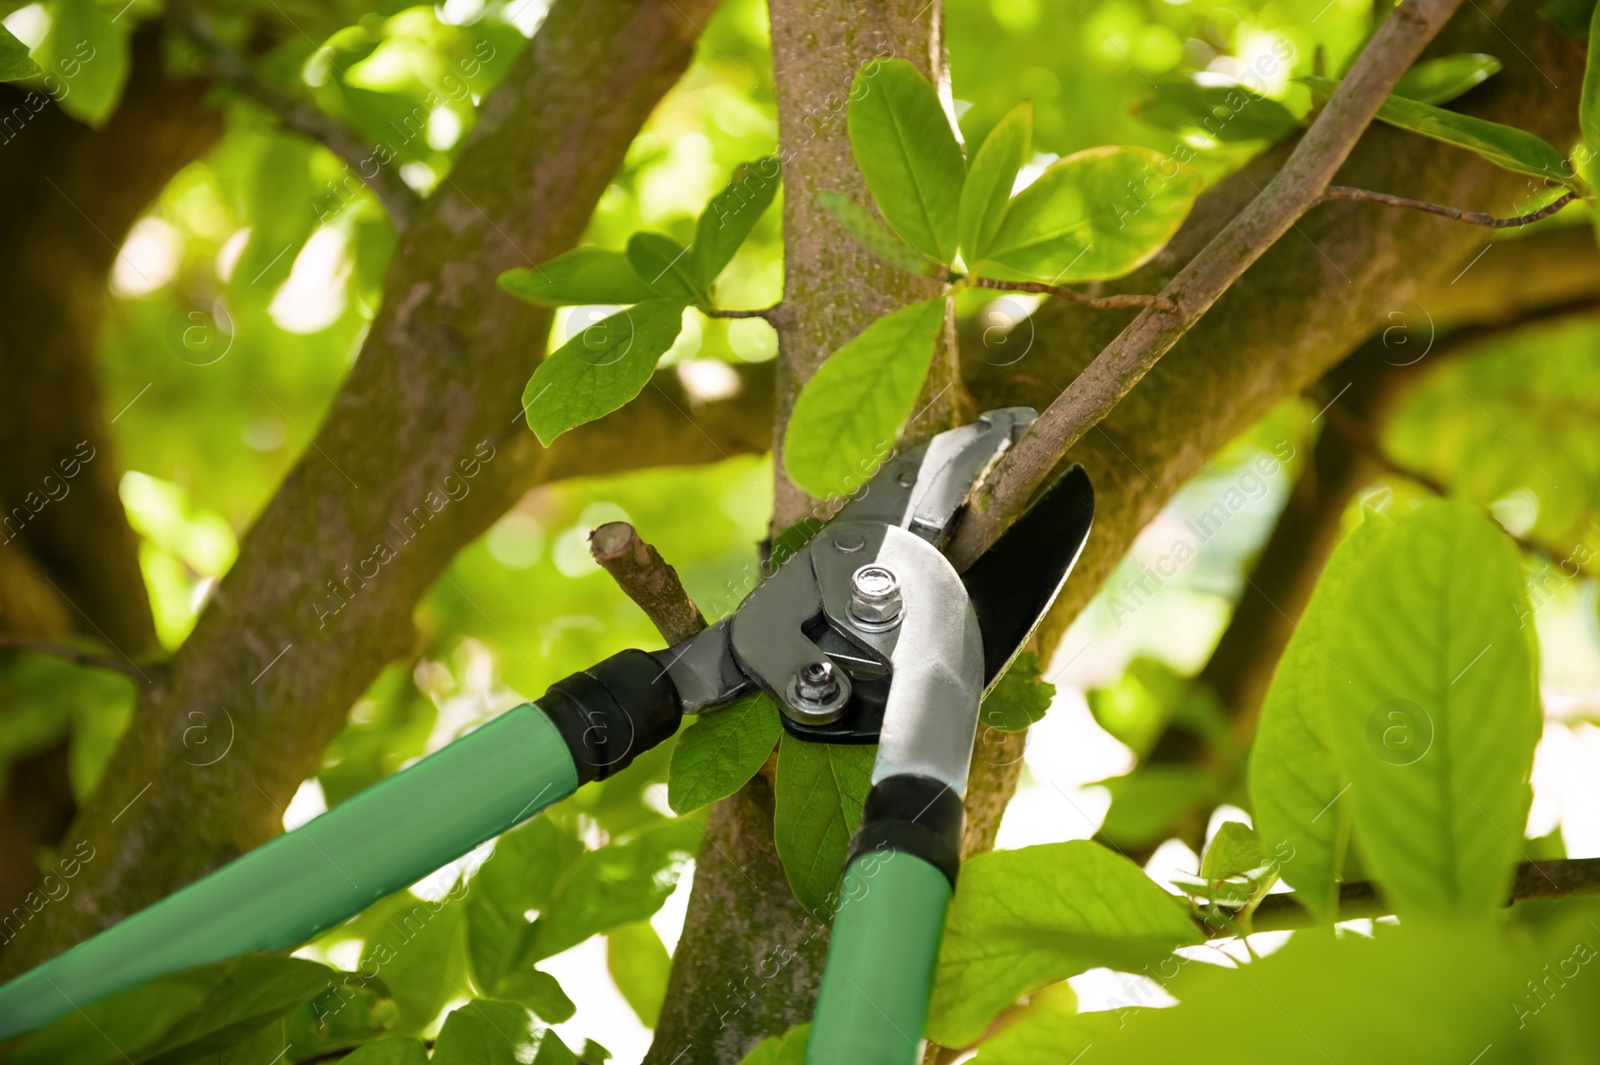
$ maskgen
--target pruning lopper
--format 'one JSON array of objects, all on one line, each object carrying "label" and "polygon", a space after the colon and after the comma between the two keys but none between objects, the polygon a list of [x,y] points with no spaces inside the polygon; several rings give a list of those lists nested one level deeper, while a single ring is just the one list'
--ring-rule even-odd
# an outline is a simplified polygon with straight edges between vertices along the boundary
[{"label": "pruning lopper", "polygon": [[966,784],[983,694],[1002,674],[1056,597],[1087,538],[1093,511],[1092,486],[1079,466],[1062,477],[963,575],[940,552],[975,483],[1036,416],[1029,408],[1003,408],[890,460],[833,520],[788,559],[725,620],[662,652],[627,650],[552,685],[540,700],[516,708],[0,988],[0,1040],[42,1026],[67,1011],[162,975],[251,951],[292,949],[594,781],[607,779],[676,732],[685,713],[710,712],[757,688],[775,699],[789,734],[810,743],[879,744],[860,827],[851,844],[807,1051],[812,1065],[908,1065],[917,1061],[944,922],[960,860]]}]

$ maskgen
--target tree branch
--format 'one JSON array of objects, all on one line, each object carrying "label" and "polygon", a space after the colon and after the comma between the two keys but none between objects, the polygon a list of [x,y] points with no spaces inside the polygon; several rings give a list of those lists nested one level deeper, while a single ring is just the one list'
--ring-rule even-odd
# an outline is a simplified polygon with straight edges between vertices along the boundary
[{"label": "tree branch", "polygon": [[[1533,899],[1577,897],[1600,894],[1600,858],[1524,861],[1518,865],[1507,906]],[[1302,906],[1293,892],[1265,896],[1253,915],[1250,926],[1251,932],[1280,931],[1312,927],[1318,923],[1314,916]],[[1337,917],[1339,921],[1388,916],[1394,914],[1394,908],[1385,902],[1377,885],[1368,880],[1341,884]],[[1237,929],[1197,918],[1196,925],[1209,939],[1234,938]]]},{"label": "tree branch", "polygon": [[948,551],[958,569],[970,565],[1023,509],[1063,455],[1092,426],[1098,423],[1254,262],[1316,204],[1370,122],[1388,92],[1460,4],[1462,0],[1404,0],[1379,29],[1282,168],[1252,202],[1162,290],[1161,295],[1178,303],[1177,312],[1146,308],[1032,425],[1023,439],[1001,458],[993,475],[979,491]]},{"label": "tree branch", "polygon": [[772,322],[781,305],[776,305],[772,307],[762,309],[730,310],[715,309],[707,313],[709,317],[724,319],[760,319]]},{"label": "tree branch", "polygon": [[1530,213],[1509,217],[1498,217],[1488,213],[1467,211],[1457,208],[1375,191],[1345,186],[1330,186],[1321,198],[1325,201],[1349,200],[1375,203],[1434,214],[1467,224],[1496,229],[1513,228],[1528,225],[1554,215],[1576,199],[1577,194],[1570,191],[1546,206]]},{"label": "tree branch", "polygon": [[84,666],[117,672],[129,677],[139,684],[148,684],[151,680],[132,659],[108,656],[49,641],[9,635],[0,635],[0,649],[35,652],[50,655]]},{"label": "tree branch", "polygon": [[671,647],[707,628],[705,619],[686,591],[675,569],[667,563],[653,546],[643,541],[629,522],[615,521],[598,526],[589,536],[591,553],[596,563],[606,570],[634,603],[639,606]]},{"label": "tree branch", "polygon": [[[388,268],[382,303],[351,369],[308,446],[257,518],[162,684],[147,690],[95,794],[70,831],[107,857],[84,866],[70,907],[50,907],[24,929],[0,964],[16,972],[147,905],[281,831],[281,811],[383,666],[415,646],[413,608],[460,549],[492,525],[529,487],[558,477],[659,463],[714,461],[764,445],[771,422],[767,397],[756,391],[698,408],[692,420],[675,373],[665,372],[620,414],[579,428],[545,450],[522,423],[517,399],[549,334],[549,315],[500,293],[494,279],[505,269],[546,260],[575,245],[646,117],[687,68],[712,1],[559,0],[483,107],[446,183],[422,204]],[[212,711],[226,706],[241,736],[227,757],[197,771],[182,744],[190,710]],[[746,382],[771,381],[771,369],[741,369]],[[374,577],[371,560],[380,542],[391,552]],[[138,795],[135,814],[113,820]]]},{"label": "tree branch", "polygon": [[1081,293],[1067,287],[1036,282],[1019,282],[977,278],[969,280],[971,285],[979,288],[1050,295],[1056,298],[1082,306],[1098,309],[1154,308],[1165,312],[1176,312],[1179,308],[1175,301],[1163,295],[1131,294],[1119,294],[1104,296],[1095,296]]},{"label": "tree branch", "polygon": [[283,127],[316,141],[336,155],[363,181],[382,205],[397,230],[407,229],[421,200],[402,179],[397,168],[390,165],[391,154],[380,145],[368,144],[346,125],[311,104],[299,100],[258,73],[249,62],[226,45],[216,35],[207,16],[200,11],[178,9],[179,27],[212,62],[221,77],[273,115]]}]

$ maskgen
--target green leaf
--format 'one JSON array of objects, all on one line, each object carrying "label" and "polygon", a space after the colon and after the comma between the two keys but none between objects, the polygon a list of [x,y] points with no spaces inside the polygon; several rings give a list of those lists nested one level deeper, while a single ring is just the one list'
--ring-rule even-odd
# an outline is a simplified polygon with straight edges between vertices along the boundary
[{"label": "green leaf", "polygon": [[1122,848],[1142,848],[1160,841],[1167,834],[1180,816],[1203,801],[1218,798],[1216,783],[1205,769],[1193,766],[1155,764],[1136,768],[1132,773],[1098,782],[1111,793],[1112,802],[1100,830],[1101,836]]},{"label": "green leaf", "polygon": [[682,328],[682,316],[688,301],[681,298],[647,300],[610,316],[580,332],[540,364],[524,390],[523,407],[529,424],[546,448],[566,431],[616,410],[636,396],[648,382],[658,359],[670,349]]},{"label": "green leaf", "polygon": [[1167,728],[1176,727],[1219,744],[1225,739],[1227,728],[1214,694],[1205,686],[1196,684],[1159,659],[1141,655],[1132,660],[1121,676],[1105,687],[1092,689],[1086,694],[1090,710],[1099,725],[1141,757],[1147,754]]},{"label": "green leaf", "polygon": [[124,1065],[130,1056],[145,1061],[182,1050],[186,1058],[220,1050],[242,1040],[328,989],[334,973],[329,968],[308,961],[272,955],[248,954],[230,960],[169,975],[74,1010],[23,1041],[8,1062],[19,1065]]},{"label": "green leaf", "polygon": [[57,103],[68,115],[95,127],[103,125],[118,105],[130,70],[129,28],[131,20],[118,23],[94,0],[57,0],[50,29],[38,48],[37,64],[58,79],[62,86],[55,92]]},{"label": "green leaf", "polygon": [[738,166],[725,189],[713,197],[697,220],[695,237],[689,256],[689,271],[699,290],[706,291],[731,261],[773,199],[779,185],[780,169],[777,157],[765,158]]},{"label": "green leaf", "polygon": [[406,1035],[419,1033],[436,1019],[444,1005],[458,994],[459,979],[465,971],[464,908],[451,900],[425,901],[404,890],[375,906],[371,918],[378,926],[367,933],[357,971],[381,973],[399,1014],[390,1027],[395,1034]]},{"label": "green leaf", "polygon": [[829,357],[801,392],[785,434],[784,464],[792,480],[817,497],[828,497],[853,491],[868,479],[889,452],[902,425],[911,414],[945,323],[946,301],[942,297],[909,305],[875,322]]},{"label": "green leaf", "polygon": [[856,162],[883,217],[900,236],[924,254],[947,265],[955,258],[958,242],[958,211],[965,171],[962,153],[934,88],[910,62],[899,58],[871,61],[857,71],[848,108],[848,130]]},{"label": "green leaf", "polygon": [[996,125],[972,157],[962,189],[959,206],[960,247],[969,267],[982,259],[1005,214],[1017,173],[1030,157],[1033,120],[1033,106],[1030,100],[1017,106]]},{"label": "green leaf", "polygon": [[754,692],[725,707],[701,713],[679,735],[672,753],[668,781],[668,801],[672,809],[682,815],[734,793],[756,774],[776,746],[781,730],[778,707],[766,693]]},{"label": "green leaf", "polygon": [[1132,111],[1138,118],[1155,126],[1182,134],[1198,134],[1217,144],[1234,144],[1277,140],[1296,128],[1299,120],[1287,107],[1242,85],[1221,80],[1215,75],[1174,75],[1159,77],[1155,88],[1134,101]]},{"label": "green leaf", "polygon": [[1122,1019],[1110,1010],[1079,1014],[1077,997],[1064,981],[1031,996],[1029,1004],[995,1034],[981,1042],[975,1062],[981,1065],[1068,1065],[1086,1054],[1090,1047],[1113,1036]]},{"label": "green leaf", "polygon": [[636,274],[627,254],[591,247],[572,249],[550,261],[535,267],[508,270],[499,275],[497,282],[501,289],[518,298],[540,306],[634,304],[661,295]]},{"label": "green leaf", "polygon": [[1323,673],[1329,740],[1349,780],[1355,830],[1368,866],[1399,913],[1490,914],[1503,906],[1530,802],[1529,773],[1541,726],[1532,626],[1523,627],[1520,618],[1528,610],[1523,569],[1516,547],[1482,510],[1463,502],[1444,502],[1397,522],[1394,531],[1350,576],[1321,647],[1328,657]]},{"label": "green leaf", "polygon": [[554,976],[535,968],[525,967],[506,974],[499,982],[494,992],[495,996],[521,1005],[534,1012],[544,1021],[555,1024],[570,1020],[576,1011],[576,1007]]},{"label": "green leaf", "polygon": [[689,251],[669,237],[653,232],[634,233],[628,243],[626,256],[634,271],[650,287],[666,296],[682,297],[694,302],[705,302],[706,288],[691,272]]},{"label": "green leaf", "polygon": [[1393,95],[1432,105],[1439,105],[1457,97],[1480,84],[1502,69],[1502,63],[1494,56],[1478,53],[1467,53],[1441,57],[1416,63],[1403,74],[1393,90]]},{"label": "green leaf", "polygon": [[[1391,94],[1380,107],[1375,117],[1389,124],[1473,152],[1486,160],[1512,172],[1553,180],[1581,193],[1588,189],[1573,172],[1562,153],[1537,136],[1517,128],[1445,110]],[[1338,81],[1318,76],[1303,76],[1300,80],[1308,84],[1316,94],[1327,96],[1337,87]]]},{"label": "green leaf", "polygon": [[613,929],[607,936],[607,962],[610,973],[620,992],[643,1024],[650,1028],[656,1028],[666,992],[671,966],[671,960],[658,934],[648,922],[637,922]]},{"label": "green leaf", "polygon": [[527,960],[535,961],[558,954],[596,934],[653,916],[673,890],[684,861],[692,857],[702,837],[699,827],[687,819],[668,819],[624,840],[582,854],[562,877],[548,905],[535,923]]},{"label": "green leaf", "polygon": [[385,972],[380,978],[376,969],[367,969],[362,972],[334,973],[334,984],[315,998],[292,1011],[279,1026],[283,1039],[275,1049],[281,1051],[285,1042],[293,1045],[297,1057],[319,1057],[365,1043],[392,1030],[399,1016],[399,1008],[390,995],[385,978],[395,974]]},{"label": "green leaf", "polygon": [[884,226],[875,215],[846,195],[832,190],[822,190],[817,193],[818,203],[859,243],[880,261],[904,272],[917,276],[938,276],[941,267]]},{"label": "green leaf", "polygon": [[949,915],[933,992],[927,1036],[942,1045],[960,1047],[975,1042],[995,1016],[1022,996],[1096,966],[1132,970],[1202,938],[1189,917],[1186,904],[1165,892],[1129,860],[1087,840],[984,853],[964,863]]},{"label": "green leaf", "polygon": [[467,951],[476,985],[490,995],[507,998],[506,981],[525,968],[524,958],[533,938],[533,927],[524,915],[531,910],[543,910],[551,904],[557,882],[584,853],[582,842],[546,817],[538,817],[498,838],[493,853],[468,883],[464,902]]},{"label": "green leaf", "polygon": [[801,1024],[778,1036],[772,1036],[762,1040],[740,1061],[738,1065],[804,1065],[806,1047],[808,1043],[810,1024]]},{"label": "green leaf", "polygon": [[982,276],[1060,284],[1124,276],[1156,255],[1182,223],[1201,187],[1198,173],[1153,150],[1130,147],[1104,147],[1083,151],[1059,160],[1013,199],[987,253]]},{"label": "green leaf", "polygon": [[521,1005],[479,998],[448,1014],[437,1040],[431,1061],[435,1065],[574,1065],[576,1058],[552,1031],[542,1028]]},{"label": "green leaf", "polygon": [[1282,657],[1262,708],[1250,761],[1249,780],[1257,834],[1279,862],[1279,875],[1295,889],[1303,905],[1321,920],[1330,920],[1336,911],[1337,885],[1348,834],[1349,804],[1338,802],[1349,783],[1327,743],[1323,711],[1326,632],[1339,611],[1338,598],[1349,576],[1392,531],[1392,521],[1374,511],[1366,511],[1362,523],[1339,545],[1327,563],[1306,610]]},{"label": "green leaf", "polygon": [[831,916],[837,905],[837,895],[849,842],[857,827],[868,791],[876,747],[808,743],[784,733],[780,741],[775,790],[774,832],[776,849],[795,897],[813,914]]},{"label": "green leaf", "polygon": [[375,1041],[360,1048],[349,1056],[340,1059],[340,1065],[427,1065],[428,1058],[425,1046],[418,1039],[392,1037]]},{"label": "green leaf", "polygon": [[1242,822],[1228,821],[1220,825],[1216,834],[1206,849],[1200,872],[1201,877],[1208,880],[1221,880],[1229,877],[1250,873],[1268,864],[1268,855],[1253,830]]},{"label": "green leaf", "polygon": [[1039,679],[1041,671],[1037,656],[1030,651],[1022,651],[982,701],[980,722],[987,727],[1009,732],[1020,731],[1042,719],[1049,707],[1056,691],[1054,685]]},{"label": "green leaf", "polygon": [[28,47],[19,40],[4,26],[0,24],[0,82],[11,82],[43,74],[42,68],[30,57]]}]

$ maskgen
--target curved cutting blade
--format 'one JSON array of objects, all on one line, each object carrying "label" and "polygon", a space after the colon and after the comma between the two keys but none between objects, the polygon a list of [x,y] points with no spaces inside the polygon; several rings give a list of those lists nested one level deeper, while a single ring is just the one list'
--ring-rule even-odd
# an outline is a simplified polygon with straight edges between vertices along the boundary
[{"label": "curved cutting blade", "polygon": [[1056,599],[1084,545],[1092,523],[1095,496],[1089,478],[1081,466],[1073,466],[963,574],[962,579],[977,616],[983,640],[986,690],[1001,676]]}]

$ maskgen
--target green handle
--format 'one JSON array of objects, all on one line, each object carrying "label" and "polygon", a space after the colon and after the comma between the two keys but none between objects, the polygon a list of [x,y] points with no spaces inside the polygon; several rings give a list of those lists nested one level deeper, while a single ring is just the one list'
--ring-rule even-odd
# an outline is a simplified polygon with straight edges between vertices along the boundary
[{"label": "green handle", "polygon": [[357,913],[379,899],[409,885],[575,791],[580,779],[566,740],[537,704],[524,704],[358,794],[295,831],[284,834],[0,988],[0,1040],[43,1026],[63,1013],[159,976],[253,950],[288,950]]},{"label": "green handle", "polygon": [[951,888],[945,873],[933,864],[903,850],[884,848],[858,854],[847,867],[806,1053],[806,1065],[914,1065],[919,1061],[921,1042]]}]

